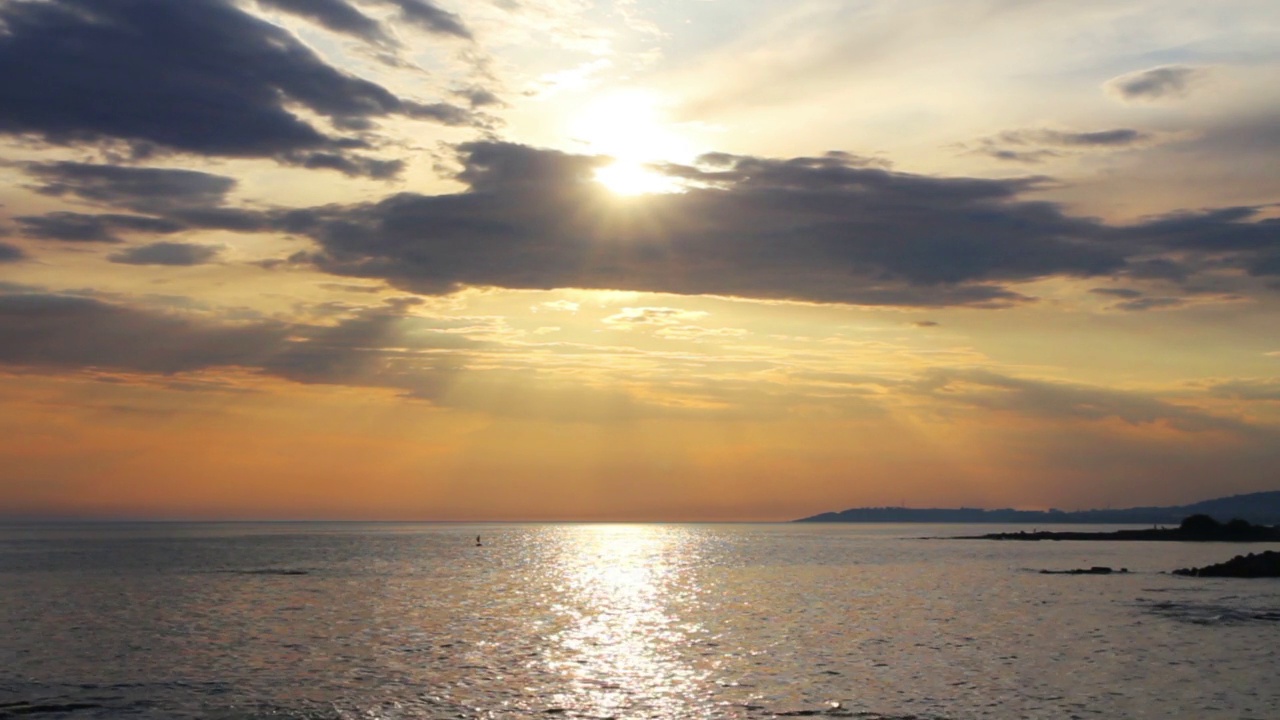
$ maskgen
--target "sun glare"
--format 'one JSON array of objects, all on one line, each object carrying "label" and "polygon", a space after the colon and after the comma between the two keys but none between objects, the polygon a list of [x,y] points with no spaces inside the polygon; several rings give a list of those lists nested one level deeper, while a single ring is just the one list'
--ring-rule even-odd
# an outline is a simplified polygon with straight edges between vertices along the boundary
[{"label": "sun glare", "polygon": [[678,192],[683,189],[676,181],[660,173],[650,170],[643,164],[620,160],[595,171],[594,179],[615,194],[627,196],[656,193],[667,193]]},{"label": "sun glare", "polygon": [[620,195],[680,192],[683,188],[680,183],[652,169],[651,165],[664,162],[687,163],[694,155],[691,143],[677,131],[677,126],[665,118],[660,97],[653,92],[636,89],[612,91],[592,99],[578,114],[571,128],[573,137],[586,144],[588,152],[613,158],[613,163],[596,171],[595,179],[611,191]]}]

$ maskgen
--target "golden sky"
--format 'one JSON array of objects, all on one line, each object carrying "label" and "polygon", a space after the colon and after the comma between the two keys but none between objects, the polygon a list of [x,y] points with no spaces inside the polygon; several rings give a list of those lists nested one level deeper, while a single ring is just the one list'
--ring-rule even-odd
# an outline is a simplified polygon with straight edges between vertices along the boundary
[{"label": "golden sky", "polygon": [[1076,508],[1180,503],[1277,487],[1280,452],[1280,6],[1265,0],[1024,2],[977,0],[743,2],[323,0],[0,0],[0,517],[57,517],[495,520],[781,520],[862,505]]}]

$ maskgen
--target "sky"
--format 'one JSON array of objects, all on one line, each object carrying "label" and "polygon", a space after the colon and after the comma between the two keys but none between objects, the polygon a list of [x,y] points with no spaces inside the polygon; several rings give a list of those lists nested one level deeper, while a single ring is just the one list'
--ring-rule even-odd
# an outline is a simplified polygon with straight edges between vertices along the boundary
[{"label": "sky", "polygon": [[0,515],[27,518],[776,521],[863,505],[1078,508],[1173,504],[1280,487],[1280,8],[1273,0],[792,0],[0,0]]}]

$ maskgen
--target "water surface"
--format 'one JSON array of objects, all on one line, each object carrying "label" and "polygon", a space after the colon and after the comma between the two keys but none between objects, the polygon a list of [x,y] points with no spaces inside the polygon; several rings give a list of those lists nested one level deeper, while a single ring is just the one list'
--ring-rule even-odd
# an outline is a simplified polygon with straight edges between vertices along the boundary
[{"label": "water surface", "polygon": [[[1217,562],[1263,546],[1124,542],[1009,542],[918,539],[998,530],[992,527],[917,525],[485,525],[280,523],[266,524],[8,525],[0,534],[0,718],[413,718],[760,718],[791,715],[954,718],[1280,718],[1280,582],[1171,577],[1162,571]],[[1128,567],[1130,575],[1042,576],[1037,570],[1094,566]]]}]

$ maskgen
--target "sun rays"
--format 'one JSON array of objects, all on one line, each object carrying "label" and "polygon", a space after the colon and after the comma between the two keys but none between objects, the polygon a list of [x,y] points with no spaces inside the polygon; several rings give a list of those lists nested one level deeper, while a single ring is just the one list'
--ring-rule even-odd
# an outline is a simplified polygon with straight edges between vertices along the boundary
[{"label": "sun rays", "polygon": [[583,143],[590,153],[611,157],[614,162],[599,168],[593,178],[614,194],[622,196],[680,192],[685,186],[677,180],[654,169],[665,162],[687,162],[696,154],[689,140],[680,133],[679,125],[668,120],[664,107],[664,99],[654,92],[640,89],[622,89],[608,92],[594,98],[580,111],[571,126],[572,135]]}]

